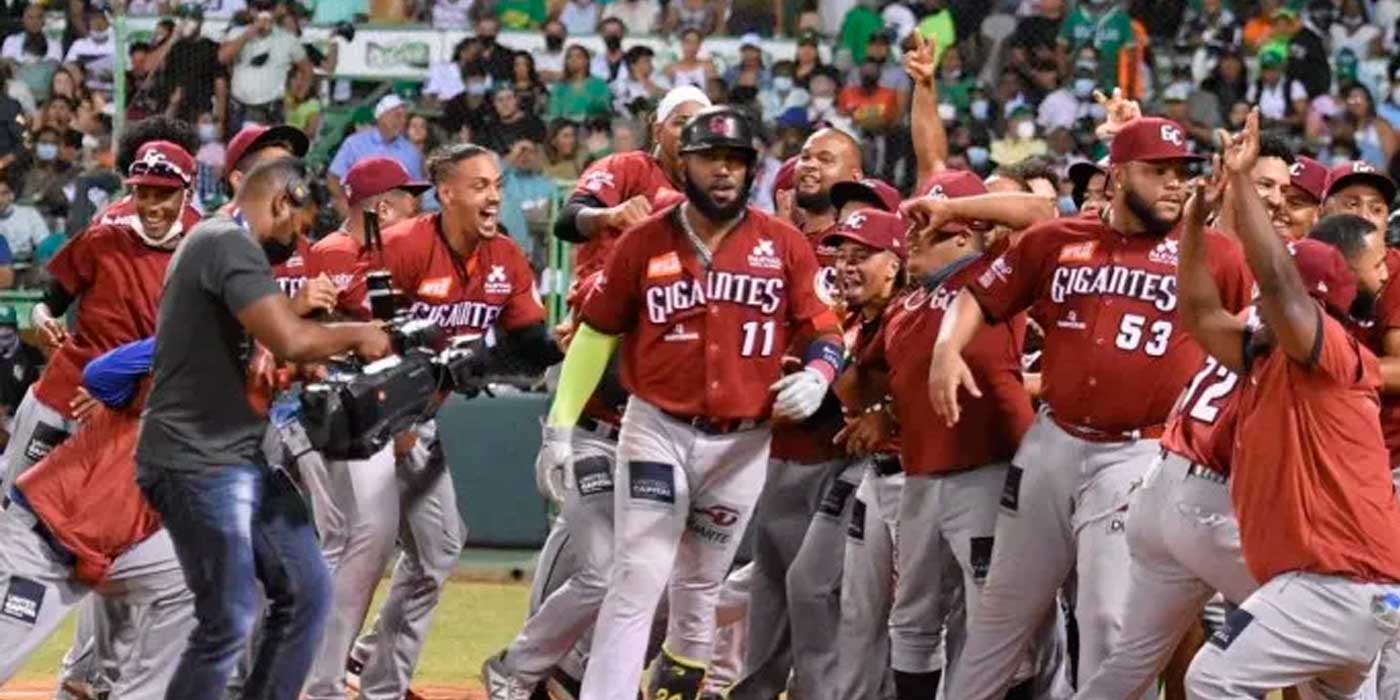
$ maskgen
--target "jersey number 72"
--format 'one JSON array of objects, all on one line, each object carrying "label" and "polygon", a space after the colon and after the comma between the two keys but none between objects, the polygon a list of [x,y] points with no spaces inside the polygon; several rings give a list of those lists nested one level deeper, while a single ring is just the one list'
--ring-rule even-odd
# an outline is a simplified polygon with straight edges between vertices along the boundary
[{"label": "jersey number 72", "polygon": [[1207,356],[1205,365],[1192,380],[1182,396],[1182,410],[1191,418],[1207,424],[1213,423],[1219,415],[1221,401],[1230,395],[1237,385],[1239,378],[1237,374],[1222,365],[1214,358]]}]

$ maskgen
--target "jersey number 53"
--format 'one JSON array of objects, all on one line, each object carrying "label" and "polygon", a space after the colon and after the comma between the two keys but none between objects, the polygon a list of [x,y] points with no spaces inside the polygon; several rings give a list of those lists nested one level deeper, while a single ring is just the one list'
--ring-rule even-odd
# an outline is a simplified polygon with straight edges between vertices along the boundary
[{"label": "jersey number 53", "polygon": [[1150,357],[1162,357],[1167,353],[1173,329],[1172,321],[1158,319],[1149,324],[1145,316],[1126,312],[1121,318],[1119,331],[1115,339],[1115,346],[1126,351],[1134,351],[1140,348]]}]

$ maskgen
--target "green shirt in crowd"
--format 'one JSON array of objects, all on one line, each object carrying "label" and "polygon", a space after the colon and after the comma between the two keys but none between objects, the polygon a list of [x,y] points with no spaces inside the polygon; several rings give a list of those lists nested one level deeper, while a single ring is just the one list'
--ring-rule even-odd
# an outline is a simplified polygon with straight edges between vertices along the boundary
[{"label": "green shirt in crowd", "polygon": [[557,118],[565,118],[575,121],[582,121],[591,117],[611,115],[611,95],[605,82],[595,77],[589,77],[580,86],[572,81],[560,83],[551,87],[549,105],[545,121],[551,121]]},{"label": "green shirt in crowd", "polygon": [[1079,3],[1065,18],[1061,26],[1060,37],[1067,42],[1072,52],[1077,51],[1087,45],[1094,47],[1098,53],[1100,85],[1106,92],[1117,86],[1119,51],[1133,36],[1131,18],[1125,9],[1116,4],[1100,14],[1090,10],[1087,3]]},{"label": "green shirt in crowd", "polygon": [[879,14],[867,6],[860,4],[848,11],[843,21],[840,33],[839,45],[848,49],[851,53],[855,63],[860,64],[864,59],[866,51],[871,35],[883,28],[883,22]]},{"label": "green shirt in crowd", "polygon": [[547,9],[545,0],[497,0],[496,5],[497,16],[503,28],[515,30],[537,29],[547,20]]},{"label": "green shirt in crowd", "polygon": [[956,42],[956,34],[954,21],[950,11],[946,9],[925,17],[915,28],[923,37],[935,40],[935,67],[940,62],[943,51]]}]

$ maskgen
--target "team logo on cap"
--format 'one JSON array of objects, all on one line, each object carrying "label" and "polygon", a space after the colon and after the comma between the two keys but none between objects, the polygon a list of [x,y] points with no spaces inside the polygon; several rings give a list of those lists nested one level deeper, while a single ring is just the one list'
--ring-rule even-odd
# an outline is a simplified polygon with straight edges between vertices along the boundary
[{"label": "team logo on cap", "polygon": [[863,212],[855,212],[848,217],[845,222],[846,227],[854,229],[858,229],[862,227],[868,219],[867,215]]},{"label": "team logo on cap", "polygon": [[713,134],[723,136],[730,136],[732,129],[732,122],[724,116],[715,116],[709,121],[708,125],[709,131]]},{"label": "team logo on cap", "polygon": [[927,196],[936,200],[944,200],[949,198],[946,193],[942,184],[935,184],[930,189]]},{"label": "team logo on cap", "polygon": [[1351,172],[1354,174],[1368,174],[1377,172],[1375,168],[1368,163],[1359,161],[1353,163],[1351,167]]},{"label": "team logo on cap", "polygon": [[751,267],[762,269],[770,269],[774,270],[781,269],[782,264],[777,255],[776,249],[771,239],[760,239],[757,243],[748,257],[748,262]]},{"label": "team logo on cap", "polygon": [[1296,178],[1302,175],[1304,167],[1301,162],[1295,162],[1289,166],[1290,176]]},{"label": "team logo on cap", "polygon": [[1185,142],[1184,135],[1179,128],[1172,125],[1162,125],[1160,129],[1160,137],[1162,141],[1166,142],[1179,147],[1184,146]]},{"label": "team logo on cap", "polygon": [[512,287],[503,265],[492,265],[491,270],[488,274],[485,281],[484,287],[487,294],[511,294]]}]

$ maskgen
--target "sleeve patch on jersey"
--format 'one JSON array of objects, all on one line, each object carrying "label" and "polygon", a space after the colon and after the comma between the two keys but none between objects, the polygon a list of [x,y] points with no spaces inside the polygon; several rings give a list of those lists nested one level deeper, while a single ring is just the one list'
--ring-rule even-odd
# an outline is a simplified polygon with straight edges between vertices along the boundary
[{"label": "sleeve patch on jersey", "polygon": [[630,497],[634,500],[649,501],[671,505],[675,503],[675,488],[674,475],[676,467],[666,463],[643,461],[634,461],[628,463],[630,488]]},{"label": "sleeve patch on jersey", "polygon": [[829,487],[823,495],[817,511],[818,515],[838,519],[844,511],[849,500],[856,488],[856,484],[838,478]]},{"label": "sleeve patch on jersey", "polygon": [[40,422],[36,424],[25,450],[25,456],[29,461],[34,462],[41,460],[69,437],[69,433],[62,429]]},{"label": "sleeve patch on jersey", "polygon": [[865,502],[857,497],[852,505],[851,518],[848,525],[847,534],[849,538],[858,542],[863,542],[865,538],[866,518],[867,508]]},{"label": "sleeve patch on jersey", "polygon": [[38,621],[39,613],[44,599],[45,587],[41,584],[32,580],[16,576],[11,578],[4,597],[0,604],[0,616],[11,618],[25,624],[33,625]]},{"label": "sleeve patch on jersey", "polygon": [[1011,512],[1019,512],[1019,494],[1023,473],[1023,469],[1013,464],[1009,467],[1003,489],[1000,505]]},{"label": "sleeve patch on jersey", "polygon": [[984,582],[988,574],[992,557],[994,538],[990,536],[986,537],[970,537],[970,550],[969,561],[972,568],[974,580],[979,583]]},{"label": "sleeve patch on jersey", "polygon": [[1226,615],[1223,625],[1213,633],[1209,640],[1209,643],[1223,650],[1228,648],[1254,619],[1253,615],[1243,608],[1235,608]]},{"label": "sleeve patch on jersey", "polygon": [[1061,249],[1059,257],[1059,262],[1088,262],[1092,260],[1097,245],[1097,241],[1090,241],[1066,246]]},{"label": "sleeve patch on jersey", "polygon": [[580,496],[585,498],[601,494],[611,494],[614,490],[614,484],[612,474],[612,461],[606,457],[600,456],[595,456],[576,461],[574,465],[575,479]]},{"label": "sleeve patch on jersey", "polygon": [[663,255],[652,257],[648,262],[646,275],[648,279],[662,278],[679,275],[682,270],[681,263],[678,255],[674,250]]},{"label": "sleeve patch on jersey", "polygon": [[999,283],[1003,283],[1007,282],[1013,271],[1011,265],[1004,255],[994,260],[983,273],[979,276],[977,281],[979,285],[984,288],[989,288]]}]

